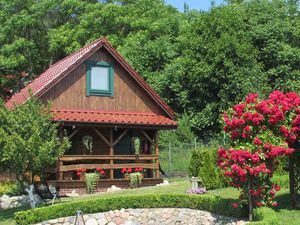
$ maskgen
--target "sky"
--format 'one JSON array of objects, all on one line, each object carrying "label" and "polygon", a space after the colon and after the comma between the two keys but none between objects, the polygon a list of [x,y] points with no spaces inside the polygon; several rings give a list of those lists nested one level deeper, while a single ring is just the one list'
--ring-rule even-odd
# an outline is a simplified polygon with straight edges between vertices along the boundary
[{"label": "sky", "polygon": [[[181,11],[183,11],[184,2],[188,3],[189,9],[203,10],[206,11],[210,8],[211,3],[210,5],[211,0],[165,0],[166,3],[172,5],[177,8]],[[222,0],[215,0],[216,5],[217,4],[219,4],[224,1]]]}]

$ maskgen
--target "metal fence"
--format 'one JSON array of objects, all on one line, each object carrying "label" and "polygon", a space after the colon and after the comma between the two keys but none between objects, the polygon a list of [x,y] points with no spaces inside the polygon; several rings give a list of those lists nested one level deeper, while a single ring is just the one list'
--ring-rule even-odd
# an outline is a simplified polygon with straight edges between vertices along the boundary
[{"label": "metal fence", "polygon": [[197,139],[196,139],[191,143],[184,143],[176,144],[176,145],[170,141],[168,145],[168,146],[160,148],[159,158],[161,167],[161,169],[165,172],[170,176],[186,176],[188,175],[188,171],[189,163],[191,158],[192,152],[195,149],[206,149],[211,148],[211,145],[205,144],[201,142],[197,141]]}]

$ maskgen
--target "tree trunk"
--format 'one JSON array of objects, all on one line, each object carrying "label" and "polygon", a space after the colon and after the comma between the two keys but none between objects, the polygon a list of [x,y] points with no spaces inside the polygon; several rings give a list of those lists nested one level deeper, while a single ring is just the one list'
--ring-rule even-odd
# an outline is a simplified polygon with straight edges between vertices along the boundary
[{"label": "tree trunk", "polygon": [[292,154],[289,158],[289,178],[290,194],[291,206],[292,208],[296,208],[296,201],[295,184],[295,176],[294,159],[294,155]]},{"label": "tree trunk", "polygon": [[252,197],[250,191],[252,188],[252,178],[250,175],[248,182],[248,196],[249,212],[249,221],[253,221],[253,204]]}]

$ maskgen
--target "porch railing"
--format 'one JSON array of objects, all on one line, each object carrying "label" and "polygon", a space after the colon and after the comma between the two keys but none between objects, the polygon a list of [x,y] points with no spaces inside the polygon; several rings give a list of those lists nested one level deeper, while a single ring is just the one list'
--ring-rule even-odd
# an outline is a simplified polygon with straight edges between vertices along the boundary
[{"label": "porch railing", "polygon": [[[75,171],[82,168],[87,169],[91,169],[98,168],[107,169],[111,171],[115,169],[130,168],[137,168],[141,167],[145,169],[150,169],[157,172],[160,166],[156,163],[158,159],[158,155],[138,155],[140,156],[132,155],[65,155],[60,157],[58,161],[57,172],[57,180],[63,180],[63,172]],[[89,161],[91,162],[95,160],[107,160],[109,163],[84,163],[84,161]],[[134,160],[134,163],[114,163],[114,160],[122,161],[123,160]],[[110,172],[110,179],[113,179],[113,172]],[[72,162],[72,165],[69,165],[70,162]],[[66,166],[65,163],[69,163]],[[150,162],[143,162],[148,161]],[[113,161],[113,163],[110,162]]]}]

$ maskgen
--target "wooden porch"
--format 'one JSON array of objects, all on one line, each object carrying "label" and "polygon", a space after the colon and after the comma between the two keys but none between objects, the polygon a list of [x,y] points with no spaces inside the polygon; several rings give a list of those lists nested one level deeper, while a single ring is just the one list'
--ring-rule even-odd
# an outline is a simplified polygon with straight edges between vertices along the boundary
[{"label": "wooden porch", "polygon": [[[92,172],[95,168],[100,168],[107,172],[105,176],[101,178],[98,184],[98,189],[107,188],[113,185],[124,187],[129,187],[129,181],[124,179],[124,175],[120,172],[124,168],[143,168],[144,178],[142,182],[144,186],[154,185],[161,182],[159,168],[158,129],[152,129],[105,127],[101,127],[82,125],[65,125],[61,125],[60,134],[61,138],[63,134],[66,130],[72,145],[71,149],[58,159],[56,168],[47,170],[53,175],[48,178],[48,183],[54,184],[62,189],[79,189],[84,188],[85,182],[76,175],[76,171],[80,169],[85,169]],[[89,134],[93,137],[93,151],[87,154],[83,154],[82,149],[83,147],[81,142],[82,136]],[[141,139],[142,147],[141,145],[140,154],[136,155],[130,150],[131,146],[130,142],[133,136]]]}]

